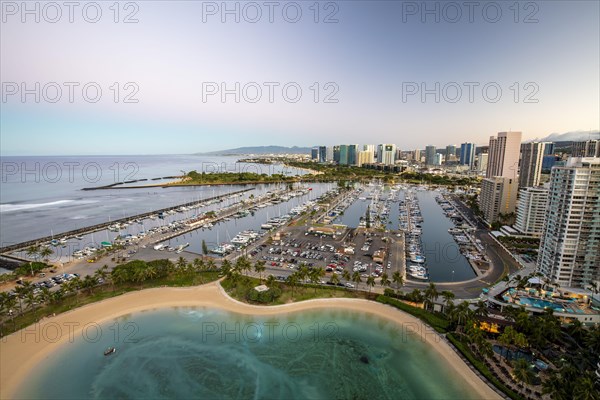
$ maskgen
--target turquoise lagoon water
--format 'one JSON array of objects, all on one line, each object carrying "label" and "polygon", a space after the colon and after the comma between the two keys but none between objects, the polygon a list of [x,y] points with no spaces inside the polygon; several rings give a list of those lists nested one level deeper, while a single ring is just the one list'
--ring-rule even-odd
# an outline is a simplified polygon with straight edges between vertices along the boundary
[{"label": "turquoise lagoon water", "polygon": [[[154,398],[246,399],[462,399],[473,398],[462,378],[426,344],[408,329],[373,315],[338,309],[306,312],[273,317],[244,316],[213,309],[199,308],[173,308],[139,313],[119,318],[100,326],[88,329],[86,341],[80,336],[54,353],[34,371],[17,394],[18,398],[72,399],[93,398],[101,399]],[[102,352],[108,345],[117,347],[117,353],[105,357]]]}]

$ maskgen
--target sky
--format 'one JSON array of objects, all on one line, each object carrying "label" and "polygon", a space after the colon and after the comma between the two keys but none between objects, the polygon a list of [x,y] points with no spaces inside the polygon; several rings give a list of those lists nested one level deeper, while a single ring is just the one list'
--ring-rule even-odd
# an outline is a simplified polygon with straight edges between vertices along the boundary
[{"label": "sky", "polygon": [[3,2],[0,30],[0,75],[2,83],[0,118],[0,155],[173,154],[192,153],[256,145],[308,146],[347,143],[394,143],[404,150],[469,142],[486,145],[490,136],[506,130],[522,131],[524,140],[570,131],[598,131],[600,123],[600,1],[476,2],[471,10],[465,2],[357,1],[240,2],[162,1],[110,2],[80,2],[71,10],[61,2]]}]

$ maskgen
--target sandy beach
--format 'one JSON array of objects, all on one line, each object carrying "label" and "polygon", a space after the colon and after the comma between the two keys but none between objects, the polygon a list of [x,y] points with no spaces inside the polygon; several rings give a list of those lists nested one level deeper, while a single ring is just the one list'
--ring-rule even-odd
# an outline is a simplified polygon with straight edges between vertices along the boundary
[{"label": "sandy beach", "polygon": [[126,314],[149,310],[180,306],[199,306],[212,307],[247,315],[274,315],[307,310],[338,308],[371,313],[401,324],[410,324],[411,329],[438,352],[440,356],[460,374],[476,396],[482,399],[496,399],[500,398],[487,384],[477,377],[449,346],[432,329],[427,327],[416,318],[391,307],[382,304],[360,299],[319,299],[277,306],[254,306],[239,302],[226,295],[218,282],[192,288],[157,288],[133,292],[97,303],[91,304],[57,316],[45,318],[37,324],[2,339],[0,345],[0,399],[14,398],[15,392],[35,366],[42,362],[62,345],[78,335],[87,324],[100,324]]}]

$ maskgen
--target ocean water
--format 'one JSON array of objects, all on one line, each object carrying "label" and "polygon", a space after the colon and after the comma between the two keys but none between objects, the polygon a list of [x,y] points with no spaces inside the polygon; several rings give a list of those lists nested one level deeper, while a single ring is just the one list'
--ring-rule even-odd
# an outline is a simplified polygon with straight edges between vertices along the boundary
[{"label": "ocean water", "polygon": [[[62,346],[35,369],[16,394],[18,398],[38,399],[173,398],[235,399],[473,399],[464,380],[426,344],[400,325],[370,314],[339,309],[288,314],[276,317],[243,316],[215,309],[199,308],[172,308],[129,315],[88,330],[86,338],[77,336],[73,342]],[[104,356],[103,351],[108,345],[118,348],[114,355]]]},{"label": "ocean water", "polygon": [[221,194],[245,188],[240,186],[183,187],[175,188],[147,188],[120,190],[81,191],[81,189],[140,179],[149,179],[132,185],[169,182],[168,180],[152,181],[153,178],[175,176],[192,170],[210,172],[231,172],[282,173],[289,175],[304,175],[304,171],[279,165],[265,165],[237,163],[238,157],[212,157],[189,155],[155,155],[151,156],[23,157],[0,157],[0,233],[3,246],[104,222]]}]

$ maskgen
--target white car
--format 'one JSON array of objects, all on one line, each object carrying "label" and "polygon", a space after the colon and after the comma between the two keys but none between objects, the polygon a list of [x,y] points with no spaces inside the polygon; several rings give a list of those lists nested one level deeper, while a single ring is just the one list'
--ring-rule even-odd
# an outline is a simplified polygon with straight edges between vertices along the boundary
[{"label": "white car", "polygon": [[352,284],[353,283],[347,282],[346,281],[345,286],[349,288],[353,288],[356,286]]}]

